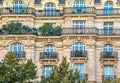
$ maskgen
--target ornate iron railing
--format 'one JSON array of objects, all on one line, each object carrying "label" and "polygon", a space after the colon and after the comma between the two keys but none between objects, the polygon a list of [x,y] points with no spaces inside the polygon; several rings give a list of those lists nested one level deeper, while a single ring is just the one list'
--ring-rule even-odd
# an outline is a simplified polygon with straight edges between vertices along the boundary
[{"label": "ornate iron railing", "polygon": [[12,7],[5,7],[0,9],[0,14],[30,14],[40,17],[44,16],[49,17],[59,16],[63,16],[65,14],[94,14],[98,16],[109,16],[116,15],[120,15],[120,9],[118,8],[114,8],[110,10],[104,9],[97,9],[94,7],[82,7],[84,8],[78,7],[67,7],[60,10],[37,10],[33,8],[27,7],[19,9],[16,9]]},{"label": "ornate iron railing", "polygon": [[51,17],[58,16],[62,16],[63,14],[63,10],[36,10],[36,16],[41,17],[45,16],[46,17]]},{"label": "ornate iron railing", "polygon": [[102,75],[102,79],[103,83],[106,79],[111,79],[112,81],[116,79],[116,76],[114,75]]},{"label": "ornate iron railing", "polygon": [[94,34],[99,35],[103,36],[101,35],[106,36],[119,35],[120,35],[120,29],[118,28],[119,29],[115,29],[117,28],[109,30],[102,29],[98,29],[94,27],[84,28],[80,28],[82,27],[78,28],[62,28],[62,34]]},{"label": "ornate iron railing", "polygon": [[111,52],[107,51],[103,51],[105,52],[101,52],[101,58],[118,58],[118,53],[116,52],[109,51]]},{"label": "ornate iron railing", "polygon": [[97,34],[98,29],[93,27],[94,28],[80,28],[82,29],[78,28],[62,28],[62,34]]},{"label": "ornate iron railing", "polygon": [[64,9],[64,14],[95,14],[95,8],[93,7],[87,7],[83,8],[77,7],[67,7],[65,8]]},{"label": "ornate iron railing", "polygon": [[26,54],[25,51],[14,52],[10,51],[9,50],[8,54],[15,53],[16,54],[16,58],[26,58]]},{"label": "ornate iron railing", "polygon": [[71,57],[87,57],[87,51],[71,51]]},{"label": "ornate iron railing", "polygon": [[36,15],[36,10],[33,8],[24,8],[18,9],[20,10],[10,7],[4,7],[6,8],[1,8],[0,11],[1,14],[31,14]]},{"label": "ornate iron railing", "polygon": [[40,52],[40,59],[58,59],[58,52]]},{"label": "ornate iron railing", "polygon": [[118,8],[115,8],[111,9],[107,10],[109,9],[96,9],[96,15],[99,16],[109,16],[116,15],[120,15],[120,9]]}]

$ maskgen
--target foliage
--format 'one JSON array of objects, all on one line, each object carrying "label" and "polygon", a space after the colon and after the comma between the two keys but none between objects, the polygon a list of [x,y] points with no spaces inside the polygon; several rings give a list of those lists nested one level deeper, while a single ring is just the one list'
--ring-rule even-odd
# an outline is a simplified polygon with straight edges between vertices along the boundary
[{"label": "foliage", "polygon": [[55,66],[53,69],[51,75],[50,73],[50,77],[46,78],[41,81],[41,83],[75,83],[79,78],[79,72],[77,69],[74,73],[72,69],[69,69],[69,64],[66,59],[66,57],[63,57],[61,64],[59,66]]},{"label": "foliage", "polygon": [[41,27],[39,28],[39,32],[41,32],[41,35],[46,36],[57,36],[61,35],[61,33],[62,29],[59,27],[53,28],[52,25],[51,26],[48,22],[47,24],[45,24]]},{"label": "foliage", "polygon": [[33,34],[37,34],[37,32],[34,32],[34,29],[28,27],[28,26],[21,24],[23,23],[16,22],[18,23],[14,22],[9,22],[9,23],[2,25],[2,30],[3,34],[28,34],[32,33]]},{"label": "foliage", "polygon": [[102,82],[105,83],[120,83],[120,78],[113,80],[109,79],[111,78],[107,78]]},{"label": "foliage", "polygon": [[0,64],[0,83],[16,83],[14,82],[23,83],[24,81],[28,81],[36,78],[36,71],[37,73],[36,67],[33,63],[32,60],[28,60],[27,63],[23,64],[21,64],[19,63],[19,59],[17,59],[15,54],[13,53],[9,54],[7,54],[4,59]]}]

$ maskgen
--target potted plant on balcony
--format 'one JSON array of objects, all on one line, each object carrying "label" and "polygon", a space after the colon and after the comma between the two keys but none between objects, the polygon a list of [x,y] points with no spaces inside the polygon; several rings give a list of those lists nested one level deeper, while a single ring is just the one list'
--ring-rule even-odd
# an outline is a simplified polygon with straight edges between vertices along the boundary
[{"label": "potted plant on balcony", "polygon": [[53,27],[48,23],[46,24],[45,24],[41,27],[39,27],[38,31],[42,33],[40,34],[43,36],[52,36],[54,31]]},{"label": "potted plant on balcony", "polygon": [[75,57],[79,57],[79,51],[77,49],[75,52]]}]

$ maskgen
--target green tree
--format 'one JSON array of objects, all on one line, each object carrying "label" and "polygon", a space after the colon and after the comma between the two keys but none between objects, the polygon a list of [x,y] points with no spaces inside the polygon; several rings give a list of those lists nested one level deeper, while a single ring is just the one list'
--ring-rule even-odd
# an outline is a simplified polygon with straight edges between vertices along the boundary
[{"label": "green tree", "polygon": [[19,59],[15,57],[17,56],[13,53],[9,54],[7,54],[4,59],[0,64],[0,83],[16,83],[14,82],[23,83],[24,81],[28,81],[36,78],[36,71],[37,73],[36,67],[33,63],[32,60],[28,60],[27,63],[23,64],[21,64],[19,63]]},{"label": "green tree", "polygon": [[73,70],[69,68],[69,64],[66,59],[66,57],[63,57],[61,64],[59,66],[55,66],[52,71],[49,77],[42,80],[41,83],[75,83],[79,78],[79,71],[76,70],[74,73]]}]

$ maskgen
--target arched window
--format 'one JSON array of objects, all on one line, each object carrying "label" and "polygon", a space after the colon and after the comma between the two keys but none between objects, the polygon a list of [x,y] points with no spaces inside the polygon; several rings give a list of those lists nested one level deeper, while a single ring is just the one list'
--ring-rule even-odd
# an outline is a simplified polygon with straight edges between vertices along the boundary
[{"label": "arched window", "polygon": [[47,4],[45,4],[45,16],[56,16],[56,9],[55,4],[49,3]]},{"label": "arched window", "polygon": [[104,5],[104,15],[112,15],[113,13],[113,4],[110,2],[106,2]]},{"label": "arched window", "polygon": [[17,53],[16,54],[18,58],[24,58],[25,57],[24,52],[24,45],[21,43],[12,43],[11,46],[11,52]]},{"label": "arched window", "polygon": [[14,1],[13,4],[13,13],[18,14],[23,14],[25,10],[25,3],[22,1]]},{"label": "arched window", "polygon": [[77,51],[75,50],[81,51],[85,51],[85,44],[82,42],[78,42],[74,43],[72,47],[72,51]]},{"label": "arched window", "polygon": [[82,14],[86,12],[86,2],[82,0],[75,0],[74,3],[73,12],[78,14]]},{"label": "arched window", "polygon": [[55,50],[55,49],[54,45],[46,45],[44,48],[44,52],[54,52]]},{"label": "arched window", "polygon": [[106,52],[112,52],[113,50],[113,45],[111,44],[105,44],[104,47],[104,52],[108,51]]}]

